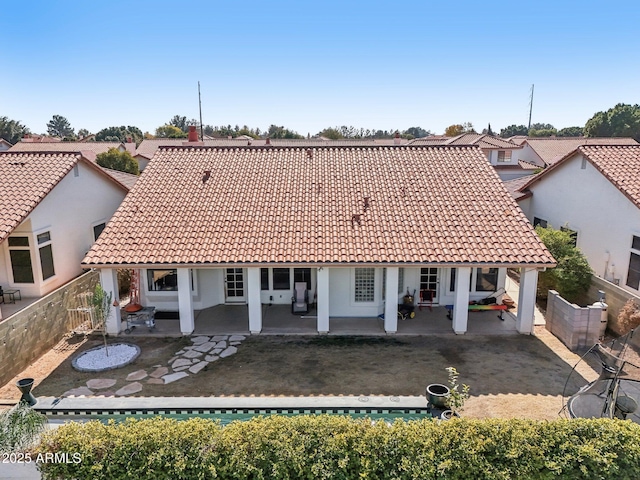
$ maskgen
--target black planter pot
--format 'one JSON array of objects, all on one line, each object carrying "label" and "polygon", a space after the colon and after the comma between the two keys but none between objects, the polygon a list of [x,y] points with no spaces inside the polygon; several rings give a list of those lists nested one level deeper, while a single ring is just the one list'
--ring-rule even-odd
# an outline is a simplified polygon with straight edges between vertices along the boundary
[{"label": "black planter pot", "polygon": [[434,407],[440,409],[444,409],[448,407],[447,404],[450,392],[450,388],[445,385],[439,384],[431,384],[426,387],[426,396],[429,406]]},{"label": "black planter pot", "polygon": [[33,406],[37,403],[37,399],[31,394],[32,387],[33,389],[34,379],[32,378],[26,378],[24,379],[20,379],[16,384],[17,388],[21,391],[22,395],[20,402],[26,402],[29,406]]}]

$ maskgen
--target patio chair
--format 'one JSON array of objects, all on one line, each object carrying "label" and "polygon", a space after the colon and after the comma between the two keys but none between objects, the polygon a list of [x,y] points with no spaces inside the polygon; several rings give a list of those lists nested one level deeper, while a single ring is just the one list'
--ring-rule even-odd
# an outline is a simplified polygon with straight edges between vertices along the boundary
[{"label": "patio chair", "polygon": [[308,313],[309,309],[308,298],[308,293],[307,286],[306,282],[296,282],[294,286],[294,295],[292,298],[292,313]]}]

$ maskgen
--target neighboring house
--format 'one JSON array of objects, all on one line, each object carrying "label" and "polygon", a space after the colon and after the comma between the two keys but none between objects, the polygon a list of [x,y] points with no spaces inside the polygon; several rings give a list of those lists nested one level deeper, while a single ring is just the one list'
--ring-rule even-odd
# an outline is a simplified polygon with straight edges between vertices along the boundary
[{"label": "neighboring house", "polygon": [[586,256],[595,274],[621,286],[627,290],[636,294],[640,293],[640,145],[621,146],[601,145],[588,145],[579,147],[514,191],[523,210],[533,225],[550,226],[567,229],[574,235],[577,245]]},{"label": "neighboring house", "polygon": [[455,137],[434,136],[415,139],[410,142],[411,145],[474,145],[480,147],[490,163],[496,170],[501,179],[508,180],[524,176],[529,175],[538,167],[533,166],[526,162],[520,162],[518,156],[518,151],[523,147],[502,138],[486,134],[468,133],[464,133]]},{"label": "neighboring house", "polygon": [[12,147],[12,144],[4,139],[2,138],[0,138],[0,152],[5,151]]},{"label": "neighboring house", "polygon": [[136,145],[130,138],[126,143],[118,142],[110,142],[82,141],[76,142],[66,141],[64,142],[60,141],[34,142],[22,140],[11,147],[8,151],[17,152],[89,152],[94,155],[107,152],[110,148],[115,148],[121,151],[129,151],[130,154],[135,157],[136,151]]},{"label": "neighboring house", "polygon": [[[179,311],[181,332],[188,335],[195,329],[194,311],[222,304],[247,304],[250,332],[262,331],[262,303],[290,304],[295,282],[306,282],[310,300],[317,304],[317,331],[329,332],[331,317],[367,317],[375,321],[383,313],[386,332],[397,332],[397,305],[406,291],[432,290],[435,305],[454,305],[452,328],[457,334],[467,331],[468,302],[494,295],[504,287],[507,267],[522,269],[517,328],[522,333],[532,333],[537,271],[556,264],[478,147],[466,146],[336,146],[332,143],[318,147],[245,146],[241,147],[165,147],[158,150],[146,170],[83,261],[83,267],[100,269],[104,289],[118,292],[116,268],[141,269],[140,302],[167,311]],[[113,335],[123,330],[119,309],[114,309],[106,327]]]},{"label": "neighboring house", "polygon": [[22,297],[36,297],[43,296],[82,273],[80,262],[124,198],[128,189],[98,166],[78,153],[0,152],[0,285],[5,289],[20,289]]},{"label": "neighboring house", "polygon": [[583,145],[639,145],[633,138],[611,137],[604,138],[592,137],[513,137],[512,142],[520,144],[522,148],[518,155],[518,159],[532,165],[536,168],[547,168],[578,148]]}]

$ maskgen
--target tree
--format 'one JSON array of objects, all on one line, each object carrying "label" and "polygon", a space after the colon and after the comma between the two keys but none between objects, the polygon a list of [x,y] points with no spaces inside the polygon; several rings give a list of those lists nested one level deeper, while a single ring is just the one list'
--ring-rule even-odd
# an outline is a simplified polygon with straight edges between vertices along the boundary
[{"label": "tree", "polygon": [[142,132],[139,128],[131,126],[122,126],[118,127],[108,127],[98,132],[95,137],[96,141],[114,141],[124,143],[126,142],[128,137],[131,137],[137,145],[142,141],[144,137]]},{"label": "tree", "polygon": [[546,298],[548,290],[552,289],[557,291],[562,297],[571,302],[575,302],[586,292],[590,285],[592,270],[583,254],[574,244],[570,231],[556,230],[551,227],[544,228],[538,225],[535,230],[538,235],[557,262],[557,266],[540,273],[538,281],[538,298]]},{"label": "tree", "polygon": [[567,127],[562,129],[557,132],[557,136],[560,137],[581,137],[583,134],[583,129],[584,128],[575,126],[573,127]]},{"label": "tree", "polygon": [[182,130],[176,126],[166,124],[157,128],[155,132],[155,136],[159,138],[185,138],[189,135]]},{"label": "tree", "polygon": [[433,135],[431,131],[426,130],[420,127],[411,127],[409,128],[403,132],[403,135],[409,135],[413,137],[414,138],[421,138]]},{"label": "tree", "polygon": [[303,136],[294,131],[287,129],[282,126],[277,126],[272,124],[269,128],[267,136],[270,138],[281,139],[300,139],[304,138]]},{"label": "tree", "polygon": [[501,130],[499,136],[503,138],[507,138],[518,135],[524,135],[524,136],[528,135],[528,130],[527,126],[523,125],[516,125],[514,124],[502,129]]},{"label": "tree", "polygon": [[75,134],[74,130],[71,126],[69,121],[64,117],[60,115],[53,115],[52,119],[47,123],[47,131],[49,135],[63,139],[66,138],[75,138]]},{"label": "tree", "polygon": [[640,142],[640,104],[632,105],[620,103],[605,112],[598,112],[590,119],[586,123],[584,130],[584,135],[588,137],[631,137]]},{"label": "tree", "polygon": [[182,116],[176,115],[169,121],[168,125],[170,125],[178,128],[184,132],[187,133],[188,131],[188,127],[187,116]]},{"label": "tree", "polygon": [[490,122],[487,128],[482,131],[483,134],[491,135],[491,136],[495,135],[491,128]]},{"label": "tree", "polygon": [[78,131],[78,137],[81,139],[91,135],[91,132],[88,130],[83,128]]},{"label": "tree", "polygon": [[450,137],[454,137],[464,133],[476,133],[474,128],[471,122],[466,122],[462,124],[456,124],[448,126],[445,131],[445,135]]},{"label": "tree", "polygon": [[539,123],[535,123],[531,125],[531,126],[528,132],[528,136],[535,137],[548,137],[556,135],[557,130],[554,126],[550,124]]},{"label": "tree", "polygon": [[332,140],[337,140],[345,138],[343,136],[338,129],[329,127],[321,131],[318,135],[322,137],[328,138]]},{"label": "tree", "polygon": [[25,135],[30,133],[30,130],[18,121],[12,120],[5,116],[1,116],[0,119],[0,137],[12,144],[16,144]]},{"label": "tree", "polygon": [[128,151],[120,151],[116,148],[111,148],[106,152],[98,154],[96,158],[97,164],[103,167],[137,175],[139,171],[138,165],[136,161]]},{"label": "tree", "polygon": [[112,298],[111,291],[107,294],[98,282],[96,285],[92,299],[93,312],[96,323],[102,330],[105,352],[106,356],[109,357],[107,339],[106,322],[110,314]]}]

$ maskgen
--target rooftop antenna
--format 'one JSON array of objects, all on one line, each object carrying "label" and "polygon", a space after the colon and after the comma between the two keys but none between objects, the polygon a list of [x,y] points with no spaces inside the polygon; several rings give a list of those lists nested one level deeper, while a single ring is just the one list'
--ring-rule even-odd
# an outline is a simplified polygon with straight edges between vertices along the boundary
[{"label": "rooftop antenna", "polygon": [[203,125],[202,118],[201,98],[200,89],[200,83],[198,80],[198,86],[199,106],[199,110],[201,137],[202,141],[204,141]]},{"label": "rooftop antenna", "polygon": [[531,127],[531,122],[532,110],[533,102],[534,88],[534,84],[532,84],[531,89],[529,106],[530,108],[529,114],[528,131]]}]

